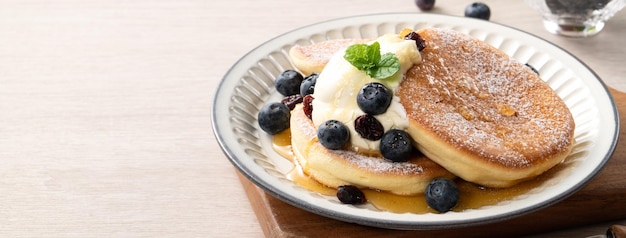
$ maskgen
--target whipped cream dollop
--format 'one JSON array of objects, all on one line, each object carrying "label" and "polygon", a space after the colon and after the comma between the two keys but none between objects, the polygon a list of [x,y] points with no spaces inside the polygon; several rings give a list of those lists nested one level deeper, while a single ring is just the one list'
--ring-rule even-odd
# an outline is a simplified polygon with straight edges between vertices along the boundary
[{"label": "whipped cream dollop", "polygon": [[379,151],[380,140],[374,141],[362,138],[355,130],[354,121],[359,116],[365,114],[358,106],[356,100],[357,94],[364,85],[371,82],[381,83],[394,92],[393,101],[385,113],[373,116],[383,125],[385,131],[392,129],[404,130],[409,126],[405,108],[401,105],[399,97],[395,96],[397,90],[407,70],[414,64],[419,64],[422,59],[414,40],[406,40],[397,34],[387,34],[375,39],[380,45],[381,54],[392,53],[399,59],[400,69],[395,75],[385,79],[375,79],[368,76],[365,72],[358,69],[344,59],[345,49],[340,50],[333,56],[320,74],[315,85],[312,118],[314,124],[318,126],[328,120],[337,120],[343,123],[350,129],[350,144],[355,151],[370,153],[374,151]]}]

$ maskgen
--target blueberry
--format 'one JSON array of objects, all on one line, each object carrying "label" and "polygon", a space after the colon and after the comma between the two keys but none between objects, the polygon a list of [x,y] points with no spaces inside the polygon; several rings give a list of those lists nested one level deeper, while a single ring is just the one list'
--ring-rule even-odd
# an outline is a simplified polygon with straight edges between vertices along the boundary
[{"label": "blueberry", "polygon": [[273,135],[278,133],[290,127],[290,109],[285,105],[279,102],[275,102],[273,103],[269,103],[265,105],[259,110],[258,115],[258,123],[261,129],[269,134]]},{"label": "blueberry", "polygon": [[394,162],[403,162],[407,160],[413,149],[412,141],[410,135],[406,132],[402,130],[395,129],[391,129],[383,134],[380,143],[380,151],[384,158],[388,159]]},{"label": "blueberry", "polygon": [[485,4],[481,2],[475,2],[471,4],[469,4],[465,9],[465,13],[463,14],[467,17],[489,20],[490,16],[490,11],[489,7]]},{"label": "blueberry", "polygon": [[349,140],[350,136],[348,128],[342,123],[336,120],[329,120],[319,125],[317,135],[320,143],[325,147],[329,149],[334,150],[341,149]]},{"label": "blueberry", "polygon": [[390,90],[382,84],[374,82],[371,82],[362,87],[357,96],[357,104],[362,111],[368,114],[375,115],[381,114],[385,112],[388,108],[391,103],[393,96],[391,90]]},{"label": "blueberry", "polygon": [[429,184],[426,189],[425,194],[427,204],[432,208],[436,210],[441,213],[444,213],[451,210],[452,208],[456,206],[459,200],[460,196],[459,190],[455,183],[451,180],[446,178],[434,178]]},{"label": "blueberry", "polygon": [[435,0],[416,0],[414,1],[417,6],[420,10],[425,11],[431,10],[434,6],[435,4]]},{"label": "blueberry", "polygon": [[309,94],[313,94],[316,82],[317,79],[319,75],[316,73],[312,73],[312,74],[306,77],[305,77],[300,86],[300,94],[303,96],[305,96]]},{"label": "blueberry", "polygon": [[343,185],[338,187],[337,193],[336,195],[337,197],[342,203],[347,204],[362,204],[366,202],[366,199],[364,194],[360,189],[353,185]]},{"label": "blueberry", "polygon": [[298,72],[294,70],[285,70],[275,78],[275,86],[278,92],[285,96],[288,96],[300,93],[300,86],[303,80],[303,76]]}]

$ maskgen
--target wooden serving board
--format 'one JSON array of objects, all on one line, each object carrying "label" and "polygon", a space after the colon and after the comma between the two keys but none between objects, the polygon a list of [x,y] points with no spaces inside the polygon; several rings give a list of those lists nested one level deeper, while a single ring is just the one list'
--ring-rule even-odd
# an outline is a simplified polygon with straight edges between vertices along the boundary
[{"label": "wooden serving board", "polygon": [[[530,214],[496,223],[476,226],[443,230],[432,230],[412,231],[392,230],[365,226],[343,222],[311,213],[290,205],[268,194],[241,175],[240,178],[266,237],[428,237],[432,236],[443,237],[458,237],[461,233],[463,237],[477,237],[492,236],[505,237],[534,234],[617,220],[626,218],[626,142],[620,140],[614,154],[600,173],[582,189],[566,199],[554,205]],[[626,118],[626,94],[615,90],[611,90],[619,111],[620,118]],[[626,123],[621,119],[620,124],[620,138],[626,136]]]}]

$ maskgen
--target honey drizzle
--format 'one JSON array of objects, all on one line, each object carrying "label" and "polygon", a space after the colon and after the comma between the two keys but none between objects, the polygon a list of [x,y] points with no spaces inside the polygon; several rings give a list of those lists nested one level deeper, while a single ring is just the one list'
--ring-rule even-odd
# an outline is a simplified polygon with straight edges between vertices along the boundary
[{"label": "honey drizzle", "polygon": [[[458,212],[469,209],[476,209],[484,206],[493,205],[503,201],[510,200],[539,186],[552,174],[560,169],[555,168],[534,179],[524,182],[509,188],[498,189],[492,188],[486,188],[457,178],[455,181],[460,191],[460,199],[458,205],[451,210]],[[416,214],[435,213],[437,212],[430,208],[427,204],[423,194],[408,196],[398,195],[383,191],[364,188],[363,191],[368,202],[377,208],[381,210],[397,213],[412,213]],[[279,154],[294,163],[294,168],[287,173],[287,178],[304,188],[317,193],[328,196],[335,196],[336,192],[335,188],[328,187],[318,182],[307,175],[294,157],[291,147],[291,138],[289,129],[273,136],[273,149]]]}]

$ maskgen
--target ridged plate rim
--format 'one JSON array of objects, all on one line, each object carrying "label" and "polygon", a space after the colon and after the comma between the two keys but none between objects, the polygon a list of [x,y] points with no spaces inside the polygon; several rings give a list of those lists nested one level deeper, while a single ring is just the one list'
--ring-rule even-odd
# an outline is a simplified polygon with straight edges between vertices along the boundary
[{"label": "ridged plate rim", "polygon": [[[590,68],[571,54],[559,47],[538,37],[511,27],[487,21],[461,17],[421,13],[386,13],[346,17],[318,23],[296,29],[271,39],[252,50],[235,63],[225,75],[217,88],[213,102],[211,118],[213,131],[222,150],[229,160],[245,177],[270,194],[285,202],[313,213],[351,223],[384,228],[414,230],[453,228],[485,224],[509,219],[533,212],[559,202],[579,190],[600,171],[613,154],[619,134],[619,117],[615,103],[605,84]],[[257,128],[256,113],[265,102],[280,100],[280,96],[272,88],[272,76],[287,68],[293,68],[285,57],[287,49],[295,44],[306,44],[327,39],[351,37],[370,37],[371,31],[399,30],[405,27],[416,29],[427,26],[450,28],[472,35],[501,49],[521,61],[527,61],[540,69],[541,74],[570,107],[577,123],[576,136],[578,141],[568,165],[554,180],[547,185],[510,201],[478,209],[440,214],[401,214],[375,210],[370,206],[355,206],[340,204],[335,198],[316,194],[300,187],[285,177],[290,162],[276,154],[271,147],[271,137]]]}]

